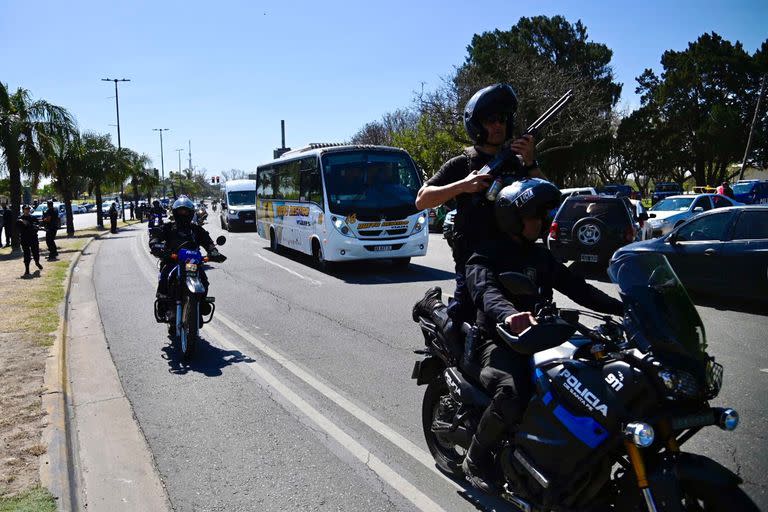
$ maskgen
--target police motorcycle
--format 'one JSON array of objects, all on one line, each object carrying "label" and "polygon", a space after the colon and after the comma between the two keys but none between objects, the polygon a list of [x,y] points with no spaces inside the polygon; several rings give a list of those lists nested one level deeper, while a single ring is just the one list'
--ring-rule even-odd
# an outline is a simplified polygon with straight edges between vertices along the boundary
[{"label": "police motorcycle", "polygon": [[[203,256],[196,246],[194,249],[184,247],[195,245],[191,242],[183,242],[181,245],[169,251],[170,259],[177,263],[168,274],[168,299],[164,305],[161,299],[156,299],[154,305],[155,320],[159,323],[168,323],[168,334],[173,338],[174,345],[179,349],[184,360],[189,360],[195,352],[199,337],[199,330],[203,324],[209,323],[212,319],[215,311],[215,297],[206,296],[206,290],[200,276],[203,266],[209,262],[209,256]],[[202,315],[200,305],[205,302],[210,305],[210,312],[206,316]],[[225,245],[226,240],[225,236],[219,236],[216,240],[216,246]],[[162,258],[157,264],[162,265]]]},{"label": "police motorcycle", "polygon": [[204,204],[200,203],[195,209],[194,218],[193,222],[197,223],[199,226],[203,226],[203,225],[207,219],[208,215],[207,209]]},{"label": "police motorcycle", "polygon": [[[735,430],[740,418],[734,409],[709,406],[721,389],[723,369],[706,351],[706,338],[701,318],[664,255],[616,253],[608,271],[612,281],[618,285],[626,313],[621,322],[589,311],[557,308],[550,298],[542,301],[536,312],[537,323],[515,337],[500,323],[496,332],[513,351],[530,356],[535,390],[520,425],[513,427],[495,457],[495,470],[503,498],[519,511],[614,510],[620,511],[759,510],[739,486],[741,478],[710,458],[681,450],[682,445],[705,427],[716,426],[725,431]],[[444,335],[423,316],[419,320],[426,347],[415,352],[426,356],[415,364],[412,377],[426,387],[422,408],[422,423],[427,445],[441,471],[462,479],[461,463],[483,412],[491,400],[478,382],[479,367],[465,361],[461,346]],[[514,295],[537,294],[536,286],[523,274],[509,273],[500,275],[501,283]],[[602,322],[594,329],[579,323],[580,316],[595,318]],[[464,323],[463,331],[470,334],[472,328]]]}]

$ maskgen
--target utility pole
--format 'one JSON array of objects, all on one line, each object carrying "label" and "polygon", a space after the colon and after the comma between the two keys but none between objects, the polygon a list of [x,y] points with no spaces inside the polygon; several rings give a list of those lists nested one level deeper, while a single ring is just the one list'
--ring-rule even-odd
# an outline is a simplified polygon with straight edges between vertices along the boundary
[{"label": "utility pole", "polygon": [[181,153],[184,149],[185,148],[180,148],[175,150],[177,152],[178,158],[178,172],[180,183],[180,188],[183,193],[182,183],[181,180],[182,180],[181,165]]},{"label": "utility pole", "polygon": [[[124,78],[120,79],[104,78],[101,81],[114,82],[115,90],[116,109],[117,121],[118,149],[118,157],[121,157],[121,135],[120,128],[119,107],[118,82],[128,82],[131,80]],[[121,180],[120,187],[120,199],[122,214],[122,220],[125,221],[124,189],[124,180]],[[98,208],[102,208],[100,204]]]},{"label": "utility pole", "polygon": [[768,74],[764,74],[762,78],[761,85],[758,96],[755,110],[748,138],[744,156],[742,161],[739,179],[744,179],[746,163],[750,149],[760,108],[760,104],[766,88],[766,81],[768,78]]},{"label": "utility pole", "polygon": [[166,190],[164,170],[164,164],[163,143],[163,139],[162,135],[163,131],[167,131],[170,129],[164,128],[153,128],[152,131],[160,131],[161,159],[161,171],[162,175],[161,176],[163,192],[163,198],[166,198]]}]

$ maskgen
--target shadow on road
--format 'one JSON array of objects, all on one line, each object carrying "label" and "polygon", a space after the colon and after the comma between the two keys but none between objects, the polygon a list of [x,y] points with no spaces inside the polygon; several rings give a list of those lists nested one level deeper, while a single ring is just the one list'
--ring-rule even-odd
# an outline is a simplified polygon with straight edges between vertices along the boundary
[{"label": "shadow on road", "polygon": [[[373,284],[418,282],[444,280],[451,280],[455,278],[455,273],[413,263],[405,267],[399,266],[388,259],[379,260],[362,260],[338,263],[333,263],[331,269],[323,272],[351,284]],[[294,250],[281,247],[278,254],[314,269],[312,260],[309,256]],[[263,249],[272,252],[269,248]]]},{"label": "shadow on road", "polygon": [[577,262],[573,262],[568,268],[576,274],[589,280],[593,280],[608,283],[612,282],[608,276],[607,271],[607,266],[603,265],[599,265]]},{"label": "shadow on road", "polygon": [[719,310],[732,311],[755,315],[768,316],[768,302],[726,297],[689,291],[689,295],[696,306],[703,307],[707,307]]},{"label": "shadow on road", "polygon": [[209,377],[214,377],[222,375],[222,369],[230,365],[243,362],[247,363],[255,361],[237,350],[224,350],[209,344],[204,338],[200,338],[197,345],[196,350],[190,361],[184,361],[181,352],[172,344],[168,344],[161,349],[164,353],[162,357],[168,362],[169,372],[176,374],[185,374],[191,372],[201,373]]}]

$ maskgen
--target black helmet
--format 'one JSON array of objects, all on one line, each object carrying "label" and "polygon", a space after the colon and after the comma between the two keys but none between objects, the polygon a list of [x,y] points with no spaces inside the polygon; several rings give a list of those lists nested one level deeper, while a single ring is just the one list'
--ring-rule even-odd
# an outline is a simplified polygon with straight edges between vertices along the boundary
[{"label": "black helmet", "polygon": [[521,235],[523,228],[523,217],[545,217],[548,211],[558,206],[561,195],[559,189],[553,184],[545,180],[537,178],[530,178],[515,182],[503,188],[499,193],[495,202],[495,214],[497,224],[502,231],[508,235]]},{"label": "black helmet", "polygon": [[477,144],[485,144],[488,135],[487,131],[482,125],[482,120],[491,114],[498,113],[507,113],[506,133],[507,137],[511,137],[514,124],[514,116],[518,103],[516,93],[510,85],[500,83],[483,88],[475,93],[468,102],[464,111],[464,124],[469,137]]}]

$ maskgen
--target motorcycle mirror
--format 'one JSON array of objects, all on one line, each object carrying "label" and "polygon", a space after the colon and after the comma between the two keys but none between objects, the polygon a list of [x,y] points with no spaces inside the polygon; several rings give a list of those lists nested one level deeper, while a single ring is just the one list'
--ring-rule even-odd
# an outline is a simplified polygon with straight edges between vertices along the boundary
[{"label": "motorcycle mirror", "polygon": [[537,295],[537,287],[530,278],[523,274],[512,272],[507,272],[499,275],[499,278],[503,286],[511,293],[515,295],[528,295],[530,296]]},{"label": "motorcycle mirror", "polygon": [[217,237],[216,241],[216,245],[224,245],[226,242],[226,237],[222,236]]}]

